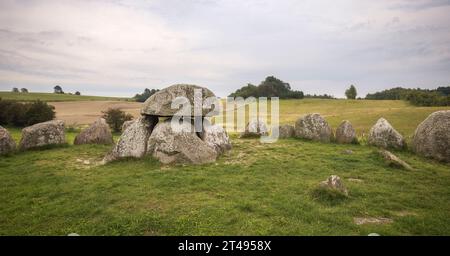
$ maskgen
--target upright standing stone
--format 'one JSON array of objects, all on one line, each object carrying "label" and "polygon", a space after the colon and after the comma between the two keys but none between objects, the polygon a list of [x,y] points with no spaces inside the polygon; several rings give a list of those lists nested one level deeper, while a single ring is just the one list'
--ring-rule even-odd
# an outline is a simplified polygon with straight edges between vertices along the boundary
[{"label": "upright standing stone", "polygon": [[450,110],[443,111],[438,111],[431,114],[418,126],[415,132],[414,137],[412,143],[412,148],[416,153],[421,155],[439,160],[439,161],[450,162]]},{"label": "upright standing stone", "polygon": [[326,142],[330,142],[333,138],[333,133],[331,128],[325,119],[321,115],[317,113],[309,114],[303,117],[298,119],[295,124],[295,136],[299,138],[303,138],[312,140],[317,141]]},{"label": "upright standing stone", "polygon": [[385,118],[380,118],[377,122],[371,129],[369,133],[368,142],[371,146],[372,145],[384,148],[389,148],[400,149],[406,146],[403,136],[393,128],[389,122]]},{"label": "upright standing stone", "polygon": [[358,141],[356,135],[356,133],[350,122],[346,120],[344,120],[339,126],[336,130],[336,141],[339,143],[345,144],[352,143],[357,143]]},{"label": "upright standing stone", "polygon": [[295,133],[295,131],[294,126],[290,125],[282,125],[280,126],[279,127],[279,138],[282,139],[294,137]]},{"label": "upright standing stone", "polygon": [[113,137],[109,127],[105,120],[106,119],[100,118],[97,120],[89,127],[80,132],[75,138],[74,143],[75,145],[86,144],[112,144],[113,142]]},{"label": "upright standing stone", "polygon": [[158,123],[152,133],[148,141],[148,147],[147,154],[150,154],[164,164],[179,163],[186,163],[201,164],[214,162],[216,160],[217,154],[216,150],[200,139],[194,129],[194,126],[190,123],[186,123],[178,124],[173,127],[171,121],[168,120],[164,122]]},{"label": "upright standing stone", "polygon": [[0,127],[0,155],[2,155],[10,153],[14,151],[16,147],[16,143],[15,142],[7,130],[1,126]]},{"label": "upright standing stone", "polygon": [[59,120],[54,120],[36,124],[22,129],[22,138],[20,142],[20,149],[26,149],[50,145],[66,144],[65,133],[65,126],[63,121]]},{"label": "upright standing stone", "polygon": [[104,162],[112,161],[120,158],[131,157],[138,158],[142,157],[146,154],[147,150],[147,142],[153,129],[158,122],[158,118],[154,116],[142,116],[129,125],[129,126],[122,134],[117,143],[111,152],[104,158]]},{"label": "upright standing stone", "polygon": [[245,130],[240,136],[241,138],[250,137],[254,137],[267,136],[269,132],[268,128],[265,122],[264,121],[257,118],[252,118],[247,124],[245,128]]},{"label": "upright standing stone", "polygon": [[203,122],[203,130],[200,134],[200,138],[209,146],[215,149],[218,154],[221,154],[231,149],[232,147],[229,137],[227,133],[223,127],[219,125],[212,125],[208,120],[204,119]]}]

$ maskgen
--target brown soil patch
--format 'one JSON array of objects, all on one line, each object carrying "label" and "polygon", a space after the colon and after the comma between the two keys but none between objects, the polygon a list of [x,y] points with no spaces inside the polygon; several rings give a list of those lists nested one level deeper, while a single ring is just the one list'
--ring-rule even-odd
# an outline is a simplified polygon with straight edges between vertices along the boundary
[{"label": "brown soil patch", "polygon": [[102,111],[108,110],[106,109],[111,108],[118,108],[137,117],[139,114],[142,103],[135,102],[115,101],[75,101],[71,102],[49,102],[49,104],[54,106],[56,113],[56,118],[65,121],[66,125],[78,125],[91,124],[98,118],[102,115]]}]

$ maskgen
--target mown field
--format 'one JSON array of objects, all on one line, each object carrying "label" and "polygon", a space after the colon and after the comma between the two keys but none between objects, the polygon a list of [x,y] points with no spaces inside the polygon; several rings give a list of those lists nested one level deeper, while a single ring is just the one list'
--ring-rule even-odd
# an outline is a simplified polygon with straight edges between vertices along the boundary
[{"label": "mown field", "polygon": [[119,101],[117,100],[123,101],[128,100],[127,98],[111,97],[96,96],[74,95],[65,94],[45,93],[16,93],[12,92],[0,91],[0,98],[6,100],[12,100],[23,101],[23,102],[39,100],[43,101],[52,102],[75,101]]},{"label": "mown field", "polygon": [[[374,232],[383,235],[450,235],[450,165],[423,158],[408,151],[394,151],[398,156],[414,167],[414,172],[388,166],[378,154],[376,148],[365,145],[345,145],[316,143],[299,139],[284,139],[272,144],[261,144],[258,139],[240,139],[232,133],[233,150],[218,159],[217,163],[198,166],[163,166],[150,157],[141,160],[127,159],[102,166],[98,163],[111,147],[98,145],[68,146],[23,152],[0,158],[0,235],[66,235],[73,232],[83,235],[366,235]],[[305,100],[305,101],[281,101],[281,123],[292,123],[304,113],[319,112],[335,127],[343,119],[349,119],[360,133],[367,131],[380,116],[386,117],[403,135],[410,136],[416,127],[434,108],[417,108],[400,101],[384,101]],[[314,192],[317,184],[332,174],[339,175],[349,190],[349,198],[332,197]],[[380,217],[381,223],[369,223],[358,225],[355,218],[363,220]],[[10,128],[14,138],[19,141],[20,129]],[[68,141],[72,142],[78,131],[67,132]],[[349,148],[354,154],[343,154]]]}]

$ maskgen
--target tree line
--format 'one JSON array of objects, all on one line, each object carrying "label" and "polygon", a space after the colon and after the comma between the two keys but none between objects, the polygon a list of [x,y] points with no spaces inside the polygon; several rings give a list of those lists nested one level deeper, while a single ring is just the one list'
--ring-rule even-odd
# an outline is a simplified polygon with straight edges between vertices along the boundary
[{"label": "tree line", "polygon": [[445,87],[439,87],[436,89],[411,89],[399,87],[394,88],[385,90],[371,94],[366,95],[365,99],[378,100],[405,100],[416,106],[450,106],[450,86]]},{"label": "tree line", "polygon": [[281,99],[301,99],[305,97],[302,91],[292,90],[290,84],[283,81],[273,76],[269,76],[257,86],[250,83],[243,87],[237,90],[229,95],[231,97],[241,97],[245,98],[250,97],[278,97]]}]

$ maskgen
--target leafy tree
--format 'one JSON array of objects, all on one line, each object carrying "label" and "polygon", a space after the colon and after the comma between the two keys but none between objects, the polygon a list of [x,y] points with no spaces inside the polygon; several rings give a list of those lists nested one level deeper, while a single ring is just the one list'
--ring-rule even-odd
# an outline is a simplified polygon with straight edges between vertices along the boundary
[{"label": "leafy tree", "polygon": [[133,116],[124,112],[119,109],[115,108],[109,108],[108,110],[104,111],[102,116],[106,121],[110,127],[114,132],[120,132],[122,126],[125,121],[133,120]]},{"label": "leafy tree", "polygon": [[279,79],[273,76],[269,76],[257,86],[250,83],[243,87],[235,91],[234,93],[230,94],[230,97],[241,97],[245,98],[253,96],[254,97],[278,97],[282,99],[293,98],[300,99],[304,97],[303,92],[297,91],[292,90],[289,83],[286,83]]},{"label": "leafy tree", "polygon": [[28,93],[28,89],[24,88],[21,88],[21,92],[24,93]]},{"label": "leafy tree", "polygon": [[146,88],[142,94],[136,94],[133,98],[138,102],[145,102],[148,98],[160,90],[158,89],[151,89]]},{"label": "leafy tree", "polygon": [[354,85],[351,85],[350,88],[345,91],[345,96],[346,94],[347,99],[356,99],[357,93],[356,89]]},{"label": "leafy tree", "polygon": [[79,95],[78,96],[82,94],[78,91],[77,92],[76,90],[75,95]]},{"label": "leafy tree", "polygon": [[17,93],[19,92],[19,89],[15,87],[13,89],[12,87],[12,92]]},{"label": "leafy tree", "polygon": [[64,92],[61,86],[57,85],[54,87],[54,93],[59,94],[64,94]]}]

